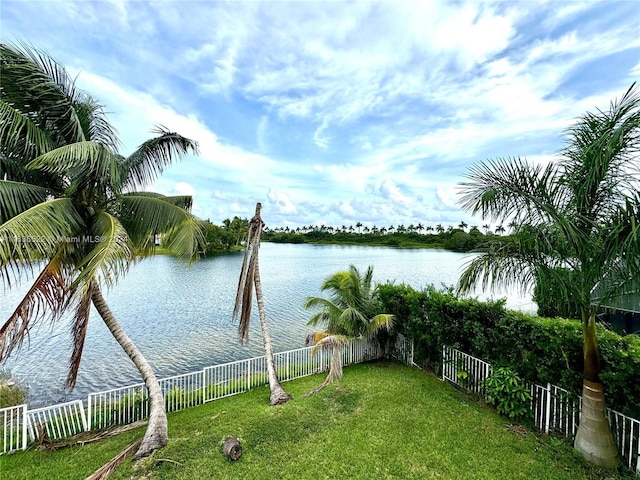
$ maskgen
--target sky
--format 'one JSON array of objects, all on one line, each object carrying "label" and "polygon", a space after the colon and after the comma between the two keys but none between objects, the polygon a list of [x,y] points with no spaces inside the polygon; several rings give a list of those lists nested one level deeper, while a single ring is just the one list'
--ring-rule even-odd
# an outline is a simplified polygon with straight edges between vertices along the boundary
[{"label": "sky", "polygon": [[194,196],[193,214],[218,224],[231,217],[251,218],[259,201],[267,227],[343,226],[359,223],[368,226],[490,224],[459,209],[458,190],[470,165],[489,159],[520,156],[539,163],[552,161],[565,143],[565,130],[587,111],[606,108],[640,78],[640,2],[631,0],[473,1],[259,1],[1,0],[0,5],[0,36],[2,42],[25,43],[45,51],[76,77],[76,84],[100,101],[120,136],[123,155],[131,154],[160,124],[198,142],[199,152],[170,167],[147,189],[168,195],[187,194]]}]

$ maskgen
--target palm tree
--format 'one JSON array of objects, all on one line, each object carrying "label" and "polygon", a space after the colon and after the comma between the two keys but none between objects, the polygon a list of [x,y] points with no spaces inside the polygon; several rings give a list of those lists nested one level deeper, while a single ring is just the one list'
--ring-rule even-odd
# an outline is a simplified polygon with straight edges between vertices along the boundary
[{"label": "palm tree", "polygon": [[323,297],[309,297],[305,305],[305,309],[320,308],[306,324],[314,326],[324,324],[326,329],[322,332],[316,332],[307,336],[306,344],[315,343],[313,354],[319,348],[332,350],[332,359],[327,379],[319,386],[310,391],[307,396],[315,393],[342,376],[342,360],[340,352],[348,337],[355,338],[362,337],[375,338],[381,331],[389,331],[393,328],[394,315],[376,313],[377,309],[375,298],[376,289],[372,287],[373,267],[369,266],[363,277],[354,265],[350,265],[349,270],[338,272],[325,279],[321,287],[321,291],[331,291],[331,296],[330,300]]},{"label": "palm tree", "polygon": [[4,360],[21,345],[31,330],[47,322],[57,322],[64,312],[71,312],[73,345],[66,385],[73,389],[80,364],[92,303],[115,338],[139,370],[147,388],[150,402],[149,424],[135,457],[145,456],[167,444],[167,423],[162,391],[150,365],[119,325],[103,298],[102,287],[113,285],[133,262],[153,252],[155,234],[169,233],[165,247],[184,258],[194,258],[204,241],[200,222],[190,214],[191,197],[166,197],[148,192],[135,192],[153,181],[166,165],[198,148],[194,142],[160,127],[156,131],[158,136],[145,142],[128,158],[119,155],[117,135],[106,119],[101,106],[86,93],[76,88],[63,67],[41,51],[1,44],[0,111],[0,179],[0,230],[0,278],[7,287],[23,269],[40,270],[33,284],[14,312],[0,329],[0,360]]},{"label": "palm tree", "polygon": [[[466,292],[478,284],[521,285],[530,289],[536,278],[555,282],[559,302],[571,297],[579,306],[583,325],[584,353],[584,380],[581,419],[574,446],[589,460],[598,465],[612,467],[617,464],[617,451],[604,410],[603,382],[600,378],[601,363],[596,334],[596,314],[599,306],[624,299],[624,294],[640,290],[640,192],[640,181],[637,176],[637,153],[640,146],[640,96],[634,83],[619,101],[612,102],[608,111],[584,114],[568,132],[568,144],[559,160],[544,167],[519,159],[499,159],[472,167],[463,186],[462,206],[465,210],[481,214],[483,218],[510,219],[516,228],[516,239],[496,239],[486,253],[472,260],[460,280],[459,289]],[[573,275],[558,274],[568,268]]]},{"label": "palm tree", "polygon": [[360,230],[363,225],[361,222],[357,222],[356,224],[356,228],[358,228],[358,233],[360,233]]},{"label": "palm tree", "polygon": [[390,330],[393,325],[393,315],[376,313],[375,290],[372,283],[373,267],[369,266],[363,277],[354,265],[350,265],[349,270],[338,272],[325,279],[321,287],[322,292],[327,291],[331,292],[330,299],[322,297],[309,297],[305,304],[305,309],[320,308],[310,319],[307,325],[316,326],[324,323],[326,333],[337,335],[343,335],[349,337],[363,337],[373,338],[382,330]]},{"label": "palm tree", "polygon": [[443,233],[445,230],[442,224],[437,224],[435,228],[436,232],[439,234]]},{"label": "palm tree", "polygon": [[[248,337],[251,314],[252,299],[254,286],[258,306],[267,366],[268,379],[270,388],[270,405],[274,406],[285,403],[292,398],[281,386],[277,376],[273,355],[273,350],[264,303],[259,268],[259,251],[261,234],[264,224],[261,218],[261,204],[257,202],[255,214],[250,221],[243,263],[241,269],[233,314],[235,319],[240,314],[239,331],[241,341],[248,341]],[[252,251],[249,257],[249,250]]]},{"label": "palm tree", "polygon": [[463,221],[461,221],[458,226],[459,226],[460,229],[464,231],[464,230],[468,225]]}]

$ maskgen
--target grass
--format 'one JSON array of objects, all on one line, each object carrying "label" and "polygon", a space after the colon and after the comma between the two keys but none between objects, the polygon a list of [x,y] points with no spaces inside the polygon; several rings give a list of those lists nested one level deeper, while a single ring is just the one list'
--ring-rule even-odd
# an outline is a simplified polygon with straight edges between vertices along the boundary
[{"label": "grass", "polygon": [[[369,479],[629,479],[621,473],[605,472],[589,465],[566,443],[511,425],[487,406],[473,400],[428,373],[393,363],[377,362],[346,367],[343,379],[311,397],[302,395],[323,381],[324,373],[285,383],[285,389],[294,395],[294,400],[280,407],[268,407],[268,388],[264,387],[169,415],[170,442],[167,447],[135,465],[129,460],[118,468],[112,478],[117,479],[323,479],[346,478]],[[144,433],[140,428],[93,444],[79,445],[54,451],[28,451],[0,457],[0,477],[14,479],[83,479]],[[244,455],[234,464],[220,454],[220,444],[229,434],[240,438]]]}]

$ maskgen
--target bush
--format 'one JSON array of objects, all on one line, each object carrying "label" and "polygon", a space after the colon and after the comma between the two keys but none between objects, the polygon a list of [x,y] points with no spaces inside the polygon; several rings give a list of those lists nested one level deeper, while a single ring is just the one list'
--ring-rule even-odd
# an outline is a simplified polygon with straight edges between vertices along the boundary
[{"label": "bush", "polygon": [[[408,286],[388,284],[378,285],[378,296],[382,310],[394,314],[396,318],[395,331],[414,339],[414,361],[438,373],[441,371],[441,353],[443,344],[451,346],[496,365],[508,365],[522,378],[538,384],[551,383],[581,395],[583,372],[583,335],[581,321],[552,318],[543,318],[505,309],[503,300],[482,302],[475,299],[461,299],[454,294],[452,288],[437,289],[431,285],[420,292]],[[601,378],[604,383],[607,406],[635,418],[640,418],[640,344],[640,337],[633,335],[622,337],[598,325],[597,333],[602,362]]]},{"label": "bush", "polygon": [[27,402],[27,388],[21,385],[14,379],[9,371],[4,370],[0,370],[0,408],[3,408],[23,404]]},{"label": "bush", "polygon": [[499,367],[494,369],[491,375],[485,382],[485,388],[488,402],[496,407],[497,412],[510,418],[516,420],[521,420],[528,414],[531,398],[531,394],[521,378],[516,372],[507,367]]}]

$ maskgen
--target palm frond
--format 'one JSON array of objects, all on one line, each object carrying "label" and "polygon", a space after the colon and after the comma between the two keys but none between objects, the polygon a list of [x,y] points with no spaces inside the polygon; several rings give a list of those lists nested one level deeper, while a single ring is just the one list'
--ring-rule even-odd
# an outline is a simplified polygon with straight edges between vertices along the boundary
[{"label": "palm frond", "polygon": [[83,141],[64,145],[41,155],[30,162],[28,168],[41,170],[48,173],[69,176],[72,180],[72,191],[78,191],[87,186],[93,186],[97,184],[103,184],[109,179],[109,186],[119,194],[120,185],[111,181],[120,178],[122,166],[121,158],[105,145],[94,141]]},{"label": "palm frond", "polygon": [[371,338],[381,331],[391,332],[392,328],[393,329],[395,317],[391,314],[378,314],[372,318],[367,327],[366,331],[367,337]]},{"label": "palm frond", "polygon": [[66,143],[82,141],[87,139],[74,109],[74,103],[83,102],[87,97],[87,93],[75,88],[74,82],[61,65],[44,52],[24,44],[18,46],[2,43],[0,47],[0,60],[2,64],[2,74],[0,78],[3,100],[11,105],[23,115],[32,118],[38,127],[47,131],[54,144],[59,145]]},{"label": "palm frond", "polygon": [[127,272],[130,265],[135,259],[135,257],[131,243],[126,231],[118,219],[103,211],[98,211],[95,215],[90,226],[89,235],[82,239],[84,243],[88,247],[88,253],[77,264],[78,273],[75,281],[74,286],[83,290],[90,287],[91,283],[95,280],[110,287],[122,275]]},{"label": "palm frond", "polygon": [[629,193],[637,190],[637,179],[632,175],[634,166],[636,175],[640,170],[636,161],[639,152],[640,136],[640,91],[634,83],[621,99],[611,103],[609,110],[584,114],[568,131],[568,144],[564,151],[563,172],[562,180],[571,190],[576,214],[585,219],[585,228],[590,228],[589,223],[609,216],[615,208],[622,204]]},{"label": "palm frond", "polygon": [[4,361],[14,350],[21,347],[25,338],[28,339],[29,331],[38,324],[48,319],[52,322],[56,321],[64,311],[72,294],[69,272],[65,268],[62,260],[64,255],[55,255],[43,269],[13,313],[0,329],[0,362]]},{"label": "palm frond", "polygon": [[72,323],[71,331],[72,337],[72,353],[70,358],[67,378],[65,383],[67,388],[73,389],[75,386],[84,346],[88,325],[91,303],[92,287],[90,286],[81,294],[76,306]]},{"label": "palm frond", "polygon": [[36,205],[0,224],[0,279],[9,273],[8,267],[15,267],[51,257],[58,252],[61,244],[68,242],[70,238],[75,238],[82,229],[83,221],[75,209],[71,199],[63,198],[49,200]]},{"label": "palm frond", "polygon": [[315,344],[310,353],[314,355],[320,350],[331,350],[332,353],[328,376],[323,383],[309,392],[305,394],[306,397],[314,394],[326,387],[328,385],[342,378],[343,374],[342,361],[342,348],[348,343],[348,338],[340,335],[327,335]]},{"label": "palm frond", "polygon": [[28,116],[24,115],[10,104],[3,99],[0,99],[0,149],[6,156],[13,155],[23,158],[32,158],[55,147],[55,145],[45,130],[41,128]]},{"label": "palm frond", "polygon": [[140,250],[147,251],[153,244],[153,236],[157,234],[167,234],[169,241],[165,246],[173,253],[183,258],[188,259],[196,258],[198,253],[206,243],[202,226],[198,219],[184,207],[190,203],[183,197],[166,197],[156,194],[135,192],[119,196],[120,206],[119,215],[135,247]]},{"label": "palm frond", "polygon": [[468,181],[460,183],[460,204],[463,210],[475,214],[480,212],[482,218],[500,220],[512,218],[519,223],[526,219],[526,223],[539,224],[557,216],[558,207],[565,196],[555,180],[558,174],[557,168],[552,162],[546,166],[535,165],[519,158],[499,158],[473,165],[466,175]]},{"label": "palm frond", "polygon": [[6,181],[0,179],[0,224],[34,206],[45,201],[48,193],[47,189],[41,187],[20,182]]},{"label": "palm frond", "polygon": [[247,241],[236,293],[236,298],[233,313],[233,319],[237,318],[239,313],[239,323],[238,328],[239,336],[242,342],[248,341],[249,328],[250,324],[253,293],[255,283],[258,270],[258,258],[263,221],[260,216],[261,204],[257,202],[255,214],[250,221],[247,237]]},{"label": "palm frond", "polygon": [[122,183],[129,188],[143,188],[157,178],[168,164],[190,153],[198,154],[198,143],[171,131],[161,126],[157,126],[152,133],[159,135],[145,142],[131,155],[125,160],[125,176]]},{"label": "palm frond", "polygon": [[[457,288],[459,293],[469,293],[479,286],[484,290],[493,290],[501,286],[508,289],[515,288],[526,291],[535,285],[535,267],[545,264],[543,255],[538,256],[535,250],[531,250],[516,241],[508,241],[506,242],[491,242],[487,251],[474,258],[465,264],[464,271],[460,277]],[[553,261],[552,257],[548,257],[549,262]]]}]

